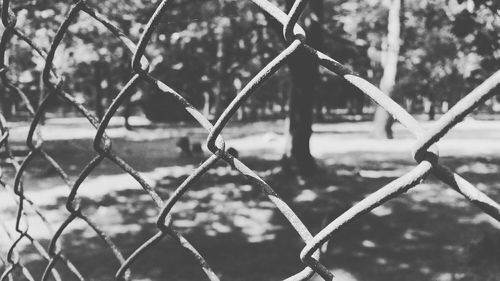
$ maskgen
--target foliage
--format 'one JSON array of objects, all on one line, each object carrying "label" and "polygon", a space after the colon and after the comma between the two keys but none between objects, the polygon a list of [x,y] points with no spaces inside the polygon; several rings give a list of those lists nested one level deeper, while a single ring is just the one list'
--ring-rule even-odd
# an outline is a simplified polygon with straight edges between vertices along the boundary
[{"label": "foliage", "polygon": [[[192,0],[188,1],[173,0],[147,50],[147,55],[155,66],[153,74],[170,85],[199,108],[209,105],[207,114],[218,114],[216,106],[224,107],[247,82],[255,74],[283,48],[281,38],[269,26],[263,13],[250,1],[225,0],[213,1]],[[498,3],[491,0],[437,0],[433,1],[406,1],[403,22],[403,42],[396,96],[400,101],[409,100],[414,104],[421,104],[423,99],[452,104],[500,66],[500,31]],[[65,88],[82,101],[93,107],[98,103],[109,104],[130,76],[130,52],[100,24],[81,12],[57,52],[55,64],[65,77]],[[324,51],[376,83],[381,75],[380,55],[386,32],[387,9],[382,1],[325,0],[324,17]],[[46,50],[71,6],[65,1],[37,1],[35,6],[17,12],[19,27]],[[123,1],[114,0],[103,1],[92,0],[87,3],[122,29],[136,43],[158,1],[133,0]],[[261,89],[261,93],[250,98],[239,117],[255,118],[264,114],[285,112],[289,85],[287,70],[280,71]],[[43,61],[23,43],[15,41],[9,58],[12,78],[19,81],[33,103],[37,104]],[[134,99],[139,99],[146,115],[155,120],[182,120],[186,118],[184,113],[179,111],[174,101],[141,84]],[[355,92],[334,78],[325,76],[321,85],[321,104],[329,109],[350,106],[352,99],[359,99]],[[21,101],[14,95],[6,96],[7,100],[21,108]],[[55,101],[53,110],[69,111]],[[99,102],[99,92],[104,97]]]}]

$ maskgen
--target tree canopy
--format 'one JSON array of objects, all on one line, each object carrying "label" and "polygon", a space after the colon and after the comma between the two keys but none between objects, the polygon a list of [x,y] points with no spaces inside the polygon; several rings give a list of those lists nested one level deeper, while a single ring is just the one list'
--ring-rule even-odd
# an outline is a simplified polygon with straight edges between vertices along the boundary
[{"label": "tree canopy", "polygon": [[[146,50],[154,65],[153,74],[171,85],[196,106],[205,109],[206,114],[217,115],[254,74],[283,49],[283,41],[268,25],[265,15],[250,1],[223,0],[215,1],[187,1],[173,0],[171,6]],[[436,106],[449,107],[487,76],[500,67],[500,37],[499,4],[491,0],[437,0],[433,1],[406,1],[403,16],[402,45],[395,88],[395,99],[412,111],[425,111],[425,102],[430,101]],[[55,64],[65,76],[65,88],[83,102],[93,107],[109,103],[130,75],[130,54],[116,38],[100,24],[84,13],[80,13],[57,52]],[[324,38],[323,51],[350,67],[376,84],[382,75],[381,50],[385,42],[388,10],[383,1],[324,0]],[[46,50],[71,6],[65,1],[37,1],[34,8],[18,8],[18,26]],[[122,29],[126,35],[136,42],[142,30],[155,8],[154,2],[141,0],[121,1],[116,0],[102,1],[91,0],[87,3]],[[265,116],[282,114],[288,110],[286,103],[290,86],[290,79],[286,69],[278,72],[242,109],[238,117],[254,119]],[[9,59],[12,79],[17,80],[35,104],[41,87],[40,78],[43,61],[22,42],[13,40],[14,47]],[[358,112],[352,106],[369,108],[371,103],[335,77],[322,75],[317,112],[328,112],[336,108],[348,108],[350,112]],[[145,85],[140,85],[134,98],[141,104],[147,116],[154,120],[185,120],[187,115],[167,97],[162,96]],[[7,93],[2,104],[4,108],[22,108],[20,99]],[[70,109],[54,102],[53,112],[66,112]]]}]

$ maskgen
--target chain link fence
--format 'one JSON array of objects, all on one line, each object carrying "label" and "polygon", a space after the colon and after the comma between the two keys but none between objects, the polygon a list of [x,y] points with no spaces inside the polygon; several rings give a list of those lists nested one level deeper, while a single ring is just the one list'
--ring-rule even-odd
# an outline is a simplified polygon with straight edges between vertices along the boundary
[{"label": "chain link fence", "polygon": [[[21,239],[29,242],[46,264],[41,280],[62,280],[57,268],[64,266],[79,280],[87,279],[72,262],[65,257],[60,241],[64,231],[74,220],[81,220],[102,239],[120,264],[116,274],[116,280],[130,280],[130,267],[149,249],[167,237],[171,238],[191,253],[210,280],[220,280],[203,256],[188,240],[172,227],[171,210],[185,192],[205,173],[219,161],[227,162],[232,168],[238,171],[254,186],[262,190],[295,230],[306,245],[299,254],[305,268],[285,280],[307,280],[316,273],[326,280],[332,280],[333,275],[320,261],[320,247],[326,243],[342,228],[390,199],[400,195],[421,182],[427,175],[432,174],[469,200],[487,214],[500,222],[500,205],[494,201],[463,178],[438,162],[439,156],[435,143],[468,114],[494,94],[493,90],[500,82],[500,70],[495,73],[461,100],[429,129],[424,129],[409,113],[376,87],[327,55],[305,44],[306,33],[297,23],[308,1],[296,0],[288,15],[268,0],[251,0],[259,7],[283,26],[283,35],[288,46],[261,70],[237,95],[214,124],[209,121],[180,94],[170,87],[150,74],[150,65],[145,50],[162,17],[168,15],[170,0],[163,0],[156,8],[137,43],[133,42],[117,27],[83,1],[75,1],[69,13],[60,26],[47,53],[27,36],[16,25],[16,12],[31,6],[11,8],[10,0],[1,0],[1,20],[5,28],[0,40],[0,75],[5,90],[17,95],[23,100],[32,119],[26,143],[30,153],[19,162],[9,145],[9,130],[5,118],[0,116],[0,146],[7,158],[7,163],[16,171],[13,187],[0,178],[0,186],[9,192],[17,205],[15,229],[9,229],[4,223],[4,217],[1,223],[10,240],[10,249],[0,258],[4,268],[0,280],[13,280],[19,273],[29,280],[36,279],[23,262],[19,247]],[[286,63],[288,58],[299,49],[305,50],[311,59],[316,61],[323,67],[341,77],[368,96],[384,108],[413,134],[416,140],[413,153],[416,165],[412,170],[372,193],[329,223],[318,233],[312,234],[290,207],[268,184],[236,157],[226,152],[225,142],[221,134],[225,126],[242,104],[272,75]],[[174,97],[179,103],[208,132],[207,147],[212,154],[164,201],[142,176],[112,150],[112,140],[106,134],[110,120],[131,94],[139,82],[148,83],[164,94]],[[80,13],[85,13],[104,26],[123,43],[133,55],[132,64],[133,75],[110,105],[101,121],[62,87],[64,82],[53,63],[58,48],[70,25]],[[106,159],[112,161],[116,166],[133,177],[148,194],[160,212],[156,222],[157,232],[127,257],[123,255],[107,233],[101,230],[81,209],[78,194],[81,183]],[[44,149],[44,144],[40,131],[42,117],[50,101],[59,97],[80,112],[96,130],[93,145],[96,154],[75,180],[71,180],[63,168]],[[37,206],[24,194],[23,175],[36,156],[43,158],[47,165],[54,169],[67,186],[68,194],[66,202],[67,216],[63,223],[54,229]],[[10,41],[14,37],[25,42],[45,61],[42,77],[46,92],[36,110],[18,85],[6,75],[10,68],[5,63]],[[32,236],[27,214],[38,216],[51,233],[51,243],[46,248]]]}]

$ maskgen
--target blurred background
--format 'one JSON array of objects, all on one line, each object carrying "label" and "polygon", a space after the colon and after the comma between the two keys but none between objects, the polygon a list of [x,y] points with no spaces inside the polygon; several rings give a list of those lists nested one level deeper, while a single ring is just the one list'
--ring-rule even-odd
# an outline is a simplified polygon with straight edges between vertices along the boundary
[{"label": "blurred background", "polygon": [[[233,153],[275,189],[314,234],[361,199],[415,167],[411,154],[414,136],[365,95],[338,76],[328,73],[303,52],[297,52],[239,108],[222,133]],[[306,9],[299,23],[306,29],[308,44],[333,58],[383,90],[427,128],[481,82],[500,69],[500,4],[494,0],[432,0],[418,1],[386,0],[313,0]],[[500,225],[432,176],[406,194],[387,203],[347,227],[331,242],[322,260],[339,280],[487,280],[500,280]],[[287,46],[280,25],[251,1],[225,0],[171,0],[144,53],[151,63],[150,74],[176,90],[209,120],[215,121],[246,84]],[[194,244],[223,280],[281,280],[303,268],[298,255],[305,244],[262,192],[222,162],[205,174],[174,208],[173,226]],[[176,99],[141,81],[111,120],[107,133],[113,140],[113,150],[146,178],[164,200],[211,154],[203,147],[208,132],[197,123]],[[100,119],[133,74],[131,67],[132,54],[106,27],[82,11],[70,25],[55,54],[54,67],[64,80],[61,87]],[[158,210],[136,181],[107,159],[90,174],[79,192],[84,210],[115,242],[126,257],[155,233]],[[494,199],[500,202],[500,95],[493,96],[472,113],[440,142],[440,160]],[[8,71],[3,72],[0,104],[10,132],[9,139],[15,158],[10,160],[3,146],[0,150],[2,182],[12,187],[15,175],[13,161],[23,161],[29,151],[25,144],[32,118],[26,103],[37,109],[48,91],[41,78],[45,62],[27,43],[15,36],[10,39],[4,56]],[[66,100],[53,98],[43,112],[41,129],[44,150],[57,161],[73,181],[95,154],[92,144],[96,129]],[[74,221],[62,235],[62,251],[89,280],[112,280],[119,265],[103,242],[84,222]],[[147,252],[131,269],[135,280],[197,280],[206,278],[194,258],[168,238]],[[18,28],[45,52],[49,50],[58,29],[72,6],[68,1],[10,1]],[[41,209],[55,228],[69,216],[64,206],[69,190],[43,157],[35,156],[23,176],[26,193]],[[118,27],[136,43],[160,1],[130,0],[86,1],[87,5]],[[6,227],[0,239],[2,257],[10,248],[17,203],[2,189],[0,199],[0,219]],[[21,259],[38,279],[47,264],[26,241],[18,248]],[[44,223],[29,213],[31,234],[46,247],[51,239]],[[27,101],[4,84],[9,80],[27,96]],[[286,12],[294,1],[271,1]],[[65,281],[75,278],[61,267]]]}]

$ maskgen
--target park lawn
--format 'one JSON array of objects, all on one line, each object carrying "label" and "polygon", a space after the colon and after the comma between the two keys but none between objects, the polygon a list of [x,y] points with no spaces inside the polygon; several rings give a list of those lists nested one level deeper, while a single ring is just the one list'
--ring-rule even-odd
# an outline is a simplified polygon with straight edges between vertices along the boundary
[{"label": "park lawn", "polygon": [[[322,262],[335,273],[337,280],[349,281],[362,280],[498,280],[500,273],[500,226],[454,191],[431,177],[409,192],[386,203],[345,228],[332,239]],[[394,141],[376,141],[368,138],[369,123],[318,124],[310,146],[322,169],[317,175],[307,179],[284,173],[279,167],[280,148],[282,144],[281,122],[260,122],[239,130],[230,128],[224,132],[229,144],[239,150],[243,162],[253,169],[281,195],[314,234],[348,208],[385,184],[409,171],[415,164],[410,155],[412,140],[409,133],[398,127]],[[252,186],[240,175],[221,162],[188,191],[174,209],[174,226],[192,242],[223,280],[280,280],[300,270],[299,254],[304,244],[279,212],[259,190]],[[85,212],[109,234],[126,256],[157,232],[155,222],[158,212],[150,198],[133,179],[106,161],[84,183],[81,193]],[[118,131],[113,137],[116,152],[143,174],[165,200],[205,157],[179,159],[174,143],[179,136],[188,135],[194,140],[203,141],[207,133],[194,127],[186,126],[182,128],[143,128],[131,133]],[[500,202],[500,155],[499,136],[492,128],[499,127],[499,122],[462,124],[443,141],[440,162],[455,170],[494,199]],[[90,280],[110,280],[119,266],[110,251],[84,223],[76,221],[64,232],[62,250]],[[171,240],[167,239],[146,253],[132,268],[133,280],[206,280],[193,257]],[[68,213],[63,206],[68,190],[41,159],[36,159],[28,170],[25,181],[28,196],[39,204],[53,225],[60,225]],[[92,156],[91,133],[87,137],[48,139],[43,146],[74,178]],[[37,277],[45,263],[28,244],[20,256]],[[31,215],[30,222],[34,236],[46,245],[49,237],[44,225]],[[15,208],[2,198],[2,219],[11,225]],[[60,125],[71,137],[71,128]],[[73,280],[69,273],[63,280]],[[155,130],[174,133],[158,134]],[[20,146],[22,138],[13,144]],[[9,245],[3,240],[2,249]]]}]

